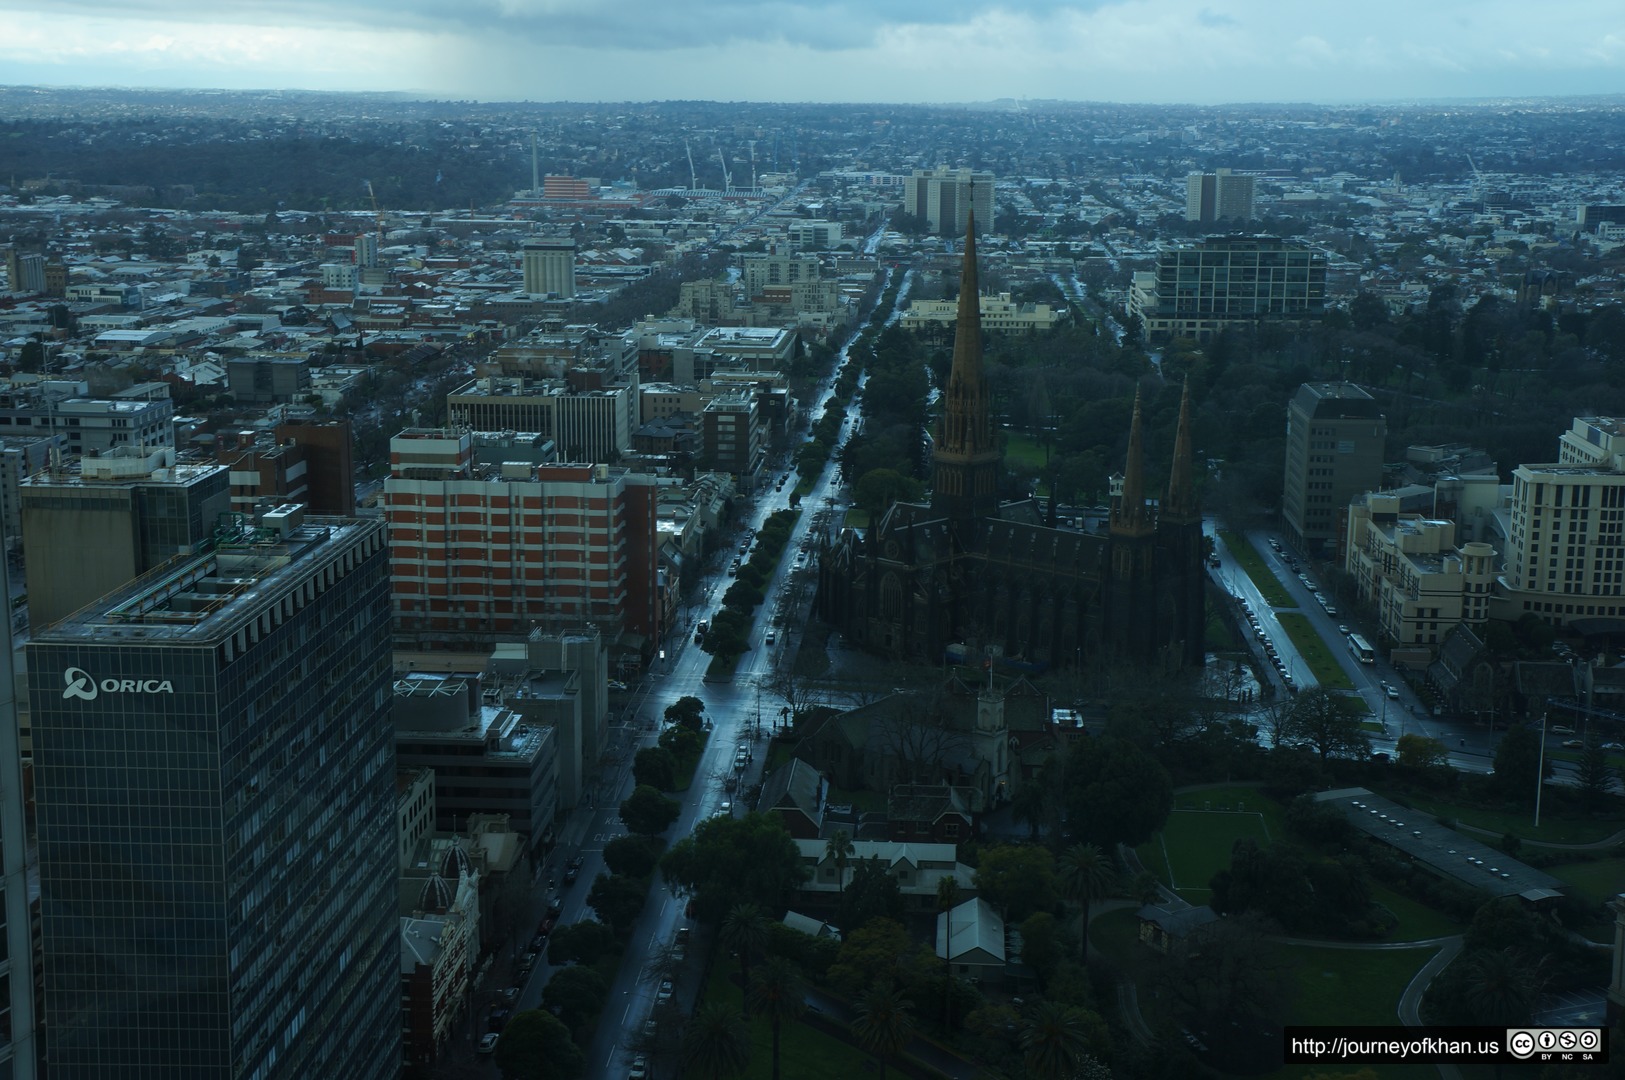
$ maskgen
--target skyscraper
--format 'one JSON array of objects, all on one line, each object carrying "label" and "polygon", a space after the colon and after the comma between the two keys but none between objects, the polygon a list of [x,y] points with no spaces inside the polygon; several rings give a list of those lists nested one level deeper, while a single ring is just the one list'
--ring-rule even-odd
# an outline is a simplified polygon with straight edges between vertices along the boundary
[{"label": "skyscraper", "polygon": [[211,552],[142,577],[52,627],[28,644],[41,885],[48,1061],[59,1075],[135,1080],[203,1077],[385,1080],[400,1070],[399,950],[394,852],[395,811],[387,551],[381,522],[303,517],[301,507],[288,505],[218,540]]},{"label": "skyscraper", "polygon": [[992,204],[994,177],[991,172],[944,168],[916,170],[905,179],[903,211],[926,220],[932,233],[954,237],[964,233],[973,211],[983,230],[993,219]]},{"label": "skyscraper", "polygon": [[576,290],[574,266],[575,241],[568,237],[525,240],[522,251],[522,265],[525,293],[533,295],[556,295],[562,298],[574,297]]},{"label": "skyscraper", "polygon": [[1284,528],[1294,545],[1312,551],[1343,540],[1346,517],[1351,498],[1381,488],[1387,423],[1376,400],[1355,383],[1303,383],[1289,404],[1282,512]]},{"label": "skyscraper", "polygon": [[1255,182],[1254,176],[1233,174],[1230,169],[1219,169],[1214,173],[1190,174],[1187,178],[1186,220],[1207,223],[1228,219],[1246,221],[1253,217]]}]

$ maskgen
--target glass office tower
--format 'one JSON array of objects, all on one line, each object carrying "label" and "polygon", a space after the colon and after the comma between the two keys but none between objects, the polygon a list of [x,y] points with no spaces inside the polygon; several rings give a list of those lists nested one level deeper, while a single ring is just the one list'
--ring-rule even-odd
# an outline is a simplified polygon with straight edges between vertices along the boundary
[{"label": "glass office tower", "polygon": [[47,629],[28,645],[42,902],[47,1066],[54,1074],[112,1080],[199,1078],[381,1080],[398,1075],[400,1054],[388,571],[383,529],[377,521],[305,517],[295,505],[219,531],[212,553],[165,565]]}]

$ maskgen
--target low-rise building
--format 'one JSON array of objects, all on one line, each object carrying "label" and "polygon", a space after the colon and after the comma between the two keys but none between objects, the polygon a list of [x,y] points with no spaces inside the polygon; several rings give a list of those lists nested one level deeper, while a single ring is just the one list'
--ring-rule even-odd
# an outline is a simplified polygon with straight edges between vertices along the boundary
[{"label": "low-rise building", "polygon": [[[1062,312],[1045,304],[1015,302],[1009,292],[996,295],[981,295],[979,301],[983,330],[1006,333],[1035,333],[1051,329],[1060,322]],[[933,329],[944,332],[953,326],[957,317],[958,300],[920,300],[912,302],[900,321],[903,328],[909,330]]]}]

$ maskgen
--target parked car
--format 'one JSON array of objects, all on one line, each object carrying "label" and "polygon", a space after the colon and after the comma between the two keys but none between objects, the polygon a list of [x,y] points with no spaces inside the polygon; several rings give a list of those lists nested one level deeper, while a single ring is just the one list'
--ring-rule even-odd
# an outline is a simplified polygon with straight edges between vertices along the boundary
[{"label": "parked car", "polygon": [[1564,725],[1550,725],[1548,731],[1554,734],[1565,735],[1574,735],[1575,731],[1572,727]]},{"label": "parked car", "polygon": [[500,1034],[496,1032],[488,1032],[482,1036],[478,1045],[478,1053],[482,1055],[488,1055],[493,1053],[500,1038]]},{"label": "parked car", "polygon": [[549,899],[547,907],[548,915],[555,918],[562,913],[562,898],[555,896]]},{"label": "parked car", "polygon": [[1565,748],[1576,749],[1580,749],[1584,747],[1584,742],[1577,738],[1572,738],[1563,741],[1561,745]]},{"label": "parked car", "polygon": [[564,876],[565,883],[573,883],[578,877],[584,865],[584,858],[578,855],[568,863]]},{"label": "parked car", "polygon": [[656,1004],[665,1004],[671,1001],[674,991],[674,985],[671,979],[661,980],[657,991],[656,998]]},{"label": "parked car", "polygon": [[1625,751],[1625,744],[1616,741],[1606,742],[1601,744],[1601,748],[1605,751]]},{"label": "parked car", "polygon": [[650,1076],[647,1056],[639,1055],[632,1060],[627,1076],[629,1080],[646,1080]]}]

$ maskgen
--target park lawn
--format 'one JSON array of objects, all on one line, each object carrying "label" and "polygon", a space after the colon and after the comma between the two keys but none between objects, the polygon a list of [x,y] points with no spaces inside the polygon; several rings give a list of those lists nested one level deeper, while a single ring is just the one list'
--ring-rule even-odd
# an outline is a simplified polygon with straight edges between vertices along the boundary
[{"label": "park lawn", "polygon": [[1625,881],[1625,858],[1613,858],[1544,867],[1545,871],[1573,886],[1578,894],[1592,903],[1600,904],[1621,892],[1621,883]]},{"label": "park lawn", "polygon": [[1462,931],[1461,925],[1447,915],[1400,894],[1372,880],[1370,884],[1371,899],[1393,913],[1398,920],[1397,925],[1386,940],[1394,942],[1414,941],[1454,935]]},{"label": "park lawn", "polygon": [[1218,787],[1204,787],[1174,793],[1173,809],[1195,810],[1236,811],[1261,814],[1271,837],[1285,836],[1285,810],[1279,803],[1265,795],[1256,786],[1238,784]]},{"label": "park lawn", "polygon": [[1537,841],[1554,844],[1584,844],[1603,840],[1621,829],[1619,820],[1561,819],[1553,817],[1549,809],[1543,816],[1542,825],[1537,829],[1532,826],[1533,810],[1501,811],[1461,805],[1426,798],[1407,792],[1386,793],[1373,786],[1374,790],[1406,806],[1488,832],[1490,836],[1472,832],[1466,833],[1474,838],[1493,845],[1500,837],[1509,832],[1526,841]]},{"label": "park lawn", "polygon": [[1349,690],[1353,688],[1352,682],[1336,660],[1329,647],[1305,616],[1297,613],[1277,613],[1277,617],[1320,685],[1333,689]]},{"label": "park lawn", "polygon": [[1005,443],[1005,457],[1007,464],[1018,464],[1028,467],[1041,476],[1045,473],[1046,457],[1043,447],[1032,437],[1005,429],[1002,433]]},{"label": "park lawn", "polygon": [[1270,836],[1261,815],[1254,813],[1187,811],[1175,811],[1170,816],[1161,838],[1161,844],[1168,866],[1171,884],[1188,902],[1205,903],[1210,892],[1208,885],[1214,874],[1229,868],[1233,844],[1240,839],[1253,839],[1262,847],[1268,847]]},{"label": "park lawn", "polygon": [[1297,606],[1278,579],[1265,563],[1249,539],[1240,533],[1228,530],[1220,531],[1221,538],[1234,557],[1252,580],[1266,601],[1275,607],[1293,608]]},{"label": "park lawn", "polygon": [[1438,951],[1436,946],[1394,950],[1364,950],[1292,946],[1283,950],[1295,969],[1295,993],[1288,1004],[1287,1023],[1299,1025],[1398,1025],[1397,1007],[1402,993],[1416,973]]},{"label": "park lawn", "polygon": [[845,515],[844,522],[844,527],[859,529],[865,529],[870,526],[871,520],[868,512],[855,507],[848,510]]}]

